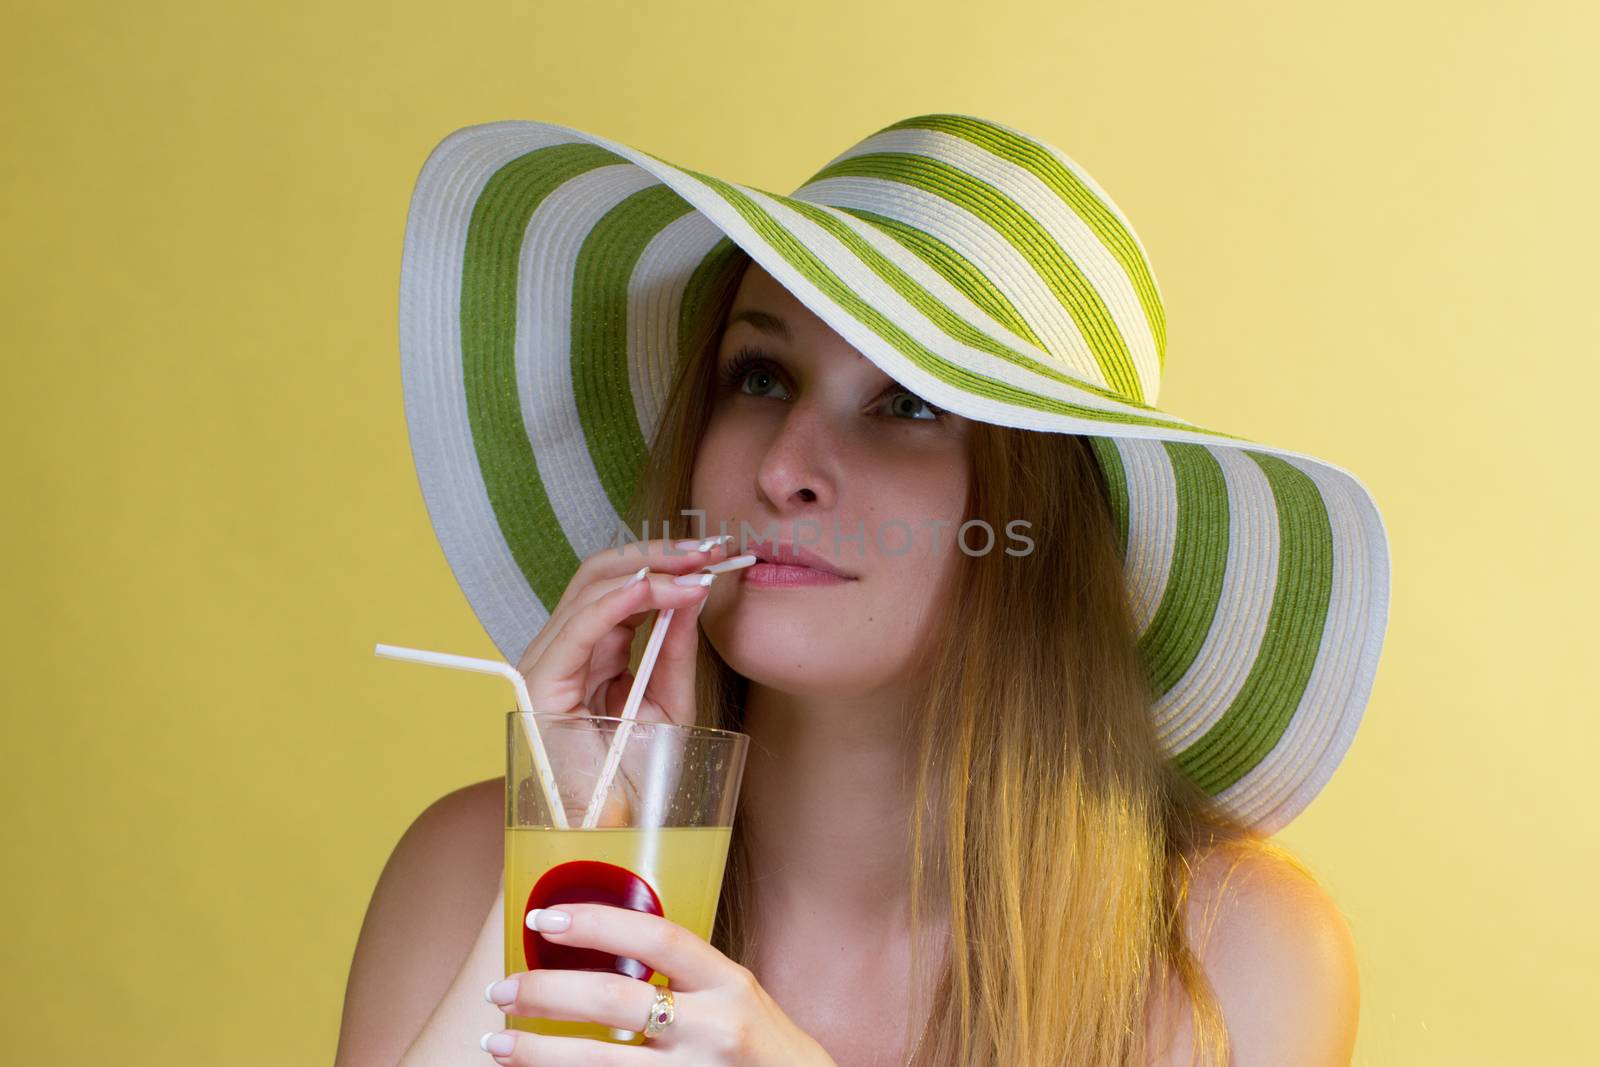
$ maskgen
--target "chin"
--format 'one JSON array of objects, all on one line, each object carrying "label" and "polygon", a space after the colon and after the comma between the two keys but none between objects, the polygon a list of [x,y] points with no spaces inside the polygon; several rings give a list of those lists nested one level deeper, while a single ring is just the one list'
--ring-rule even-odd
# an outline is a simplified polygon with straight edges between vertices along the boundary
[{"label": "chin", "polygon": [[[828,648],[819,648],[814,640],[773,634],[766,626],[752,625],[753,620],[747,619],[738,624],[729,619],[726,630],[717,623],[723,620],[708,620],[705,627],[707,638],[720,657],[735,671],[752,682],[771,689],[798,695],[818,695],[860,691],[867,683],[858,686],[854,671],[840,671],[843,655],[832,655]],[[745,635],[763,632],[770,634],[766,639],[753,639]],[[853,649],[848,658],[859,656],[860,645]]]},{"label": "chin", "polygon": [[751,682],[767,689],[801,698],[816,699],[853,699],[876,686],[877,682],[836,674],[823,662],[800,661],[772,662],[765,656],[761,662],[741,666],[733,661],[728,661],[732,667]]}]

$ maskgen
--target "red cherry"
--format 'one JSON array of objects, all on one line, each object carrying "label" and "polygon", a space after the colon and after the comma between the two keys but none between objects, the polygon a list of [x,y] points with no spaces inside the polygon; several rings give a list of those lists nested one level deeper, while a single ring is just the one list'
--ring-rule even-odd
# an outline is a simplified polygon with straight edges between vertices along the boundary
[{"label": "red cherry", "polygon": [[624,867],[598,861],[579,860],[560,864],[548,870],[533,886],[524,910],[523,945],[528,968],[566,969],[620,973],[648,982],[655,971],[640,961],[600,950],[554,943],[526,925],[526,915],[533,909],[555,907],[563,903],[596,902],[662,916],[663,910],[656,894],[647,881]]}]

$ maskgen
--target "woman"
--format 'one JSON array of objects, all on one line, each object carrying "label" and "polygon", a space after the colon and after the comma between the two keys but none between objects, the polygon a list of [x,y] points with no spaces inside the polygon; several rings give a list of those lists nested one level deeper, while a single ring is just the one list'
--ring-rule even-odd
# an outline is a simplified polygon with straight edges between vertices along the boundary
[{"label": "woman", "polygon": [[[553,939],[633,956],[672,977],[677,1020],[640,1048],[505,1031],[481,1036],[497,1063],[838,1065],[870,1064],[1348,1064],[1355,1034],[1357,994],[1351,939],[1334,904],[1261,827],[1196,783],[1215,780],[1210,764],[1175,759],[1151,714],[1231,633],[1224,604],[1199,619],[1185,591],[1203,588],[1206,570],[1171,548],[1162,594],[1139,601],[1133,564],[1147,538],[1136,454],[1105,436],[1034,430],[954,413],[990,414],[937,379],[914,394],[881,366],[890,354],[845,338],[847,292],[830,303],[806,281],[837,277],[798,253],[764,261],[804,265],[788,285],[749,252],[779,246],[717,219],[740,242],[719,242],[684,284],[678,345],[648,451],[619,512],[635,528],[676,516],[671,536],[647,541],[647,581],[634,551],[593,550],[570,576],[518,661],[536,708],[618,714],[632,678],[626,669],[639,625],[653,610],[677,608],[639,714],[678,722],[705,721],[753,736],[716,929],[709,944],[663,919],[599,905],[570,905]],[[501,779],[453,792],[426,810],[397,846],[372,901],[351,972],[338,1064],[475,1062],[485,1053],[468,1047],[506,1011],[636,1029],[653,1006],[650,987],[631,978],[574,971],[501,972]],[[830,577],[781,586],[771,563],[704,586],[674,583],[705,563],[753,549],[765,561],[807,541]],[[1285,597],[1266,618],[1233,616],[1233,630],[1258,626],[1256,658],[1230,712],[1283,672],[1263,667],[1275,635],[1295,629]],[[1022,136],[966,116],[923,116],[882,130]],[[1006,296],[1024,291],[992,259],[986,278],[1032,337],[1051,317]],[[464,236],[462,304],[448,320],[463,330],[487,305],[469,307],[474,233]],[[540,222],[536,213],[504,228],[523,263]],[[1119,379],[1124,398],[1152,395],[1136,353]],[[855,205],[856,214],[913,249],[907,225]],[[1189,660],[1150,636],[1198,629]],[[1272,540],[1281,585],[1295,558],[1290,533]],[[670,550],[680,537],[735,533],[706,551]],[[1236,527],[1222,583],[1248,570]],[[513,313],[519,338],[538,319],[524,298]],[[550,148],[619,147],[586,133]],[[544,483],[554,511],[570,508],[554,481]],[[922,143],[927,161],[950,146],[929,136]],[[660,180],[631,191],[636,198],[667,191]]]}]

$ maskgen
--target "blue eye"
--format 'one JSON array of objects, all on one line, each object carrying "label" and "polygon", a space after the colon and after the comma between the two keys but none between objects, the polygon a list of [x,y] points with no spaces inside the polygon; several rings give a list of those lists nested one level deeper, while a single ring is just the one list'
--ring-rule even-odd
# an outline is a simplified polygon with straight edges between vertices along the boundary
[{"label": "blue eye", "polygon": [[[923,400],[915,394],[902,390],[898,390],[890,395],[896,399],[909,398],[915,404],[908,409],[902,405],[901,411],[909,410],[914,416],[919,409],[927,411],[929,415],[925,418],[917,417],[913,421],[936,421],[943,413],[942,409],[937,408]],[[891,408],[895,407],[891,403]]]},{"label": "blue eye", "polygon": [[[720,373],[721,386],[726,390],[737,390],[756,367],[760,367],[767,376],[776,380],[775,369],[771,361],[748,348],[741,348]],[[766,395],[759,393],[746,395]]]},{"label": "blue eye", "polygon": [[[741,387],[758,369],[764,376],[778,382],[777,366],[771,358],[747,346],[738,350],[717,376],[723,391],[735,391],[744,395],[767,396],[764,392],[747,392]],[[890,403],[890,410],[913,421],[939,421],[945,414],[944,410],[923,400],[915,394],[905,390],[896,383],[892,383],[875,400],[909,398],[911,405]]]}]

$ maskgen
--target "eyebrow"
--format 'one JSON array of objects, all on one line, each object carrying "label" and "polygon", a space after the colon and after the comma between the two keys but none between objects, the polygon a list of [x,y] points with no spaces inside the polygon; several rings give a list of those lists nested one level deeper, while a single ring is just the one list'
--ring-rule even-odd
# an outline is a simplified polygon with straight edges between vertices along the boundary
[{"label": "eyebrow", "polygon": [[[786,323],[779,317],[770,313],[756,309],[746,309],[734,313],[729,317],[727,327],[739,322],[747,322],[766,334],[778,337],[787,343],[792,341],[792,336]],[[858,351],[856,354],[859,359],[865,359],[864,355]]]},{"label": "eyebrow", "polygon": [[747,309],[732,314],[728,321],[729,326],[737,322],[747,322],[763,332],[780,338],[787,342],[792,340],[788,327],[782,319],[767,312],[754,309]]}]

